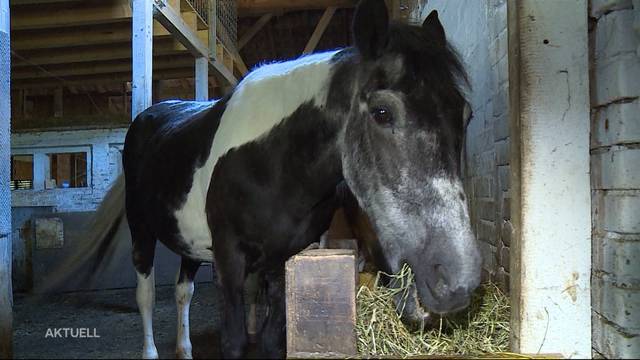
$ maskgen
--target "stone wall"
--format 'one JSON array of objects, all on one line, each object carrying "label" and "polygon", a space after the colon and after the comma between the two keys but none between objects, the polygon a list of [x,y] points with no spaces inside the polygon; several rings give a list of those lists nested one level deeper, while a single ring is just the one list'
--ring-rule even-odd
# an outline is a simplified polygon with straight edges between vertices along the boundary
[{"label": "stone wall", "polygon": [[[34,173],[33,190],[13,190],[12,195],[12,207],[45,206],[52,206],[55,212],[66,212],[89,211],[95,210],[108,189],[112,181],[119,172],[120,160],[120,151],[123,145],[127,127],[116,128],[13,133],[11,140],[11,154],[32,154],[34,158]],[[80,188],[66,188],[46,189],[44,184],[46,176],[45,171],[48,160],[46,153],[86,151],[89,164],[88,178],[88,187]]]},{"label": "stone wall", "polygon": [[509,288],[509,249],[512,229],[510,220],[509,195],[510,184],[509,151],[507,30],[507,0],[490,0],[484,1],[470,0],[458,1],[436,0],[422,0],[411,18],[424,19],[433,9],[437,10],[448,39],[458,51],[467,69],[471,84],[467,97],[472,107],[473,116],[467,128],[464,155],[464,181],[469,201],[472,224],[480,242],[484,261],[483,278],[497,282],[504,290]]},{"label": "stone wall", "polygon": [[592,123],[591,148],[593,243],[592,301],[593,305],[593,345],[594,355],[616,358],[640,358],[640,0],[591,0],[590,48],[592,63],[591,83]]}]

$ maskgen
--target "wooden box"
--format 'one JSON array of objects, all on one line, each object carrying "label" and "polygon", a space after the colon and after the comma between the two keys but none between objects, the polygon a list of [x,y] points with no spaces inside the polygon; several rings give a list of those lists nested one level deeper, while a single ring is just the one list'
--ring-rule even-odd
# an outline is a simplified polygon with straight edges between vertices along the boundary
[{"label": "wooden box", "polygon": [[357,354],[355,326],[356,320],[356,257],[353,250],[337,249],[318,249],[305,251],[291,258],[286,264],[286,283],[287,357],[342,356],[352,356]]}]

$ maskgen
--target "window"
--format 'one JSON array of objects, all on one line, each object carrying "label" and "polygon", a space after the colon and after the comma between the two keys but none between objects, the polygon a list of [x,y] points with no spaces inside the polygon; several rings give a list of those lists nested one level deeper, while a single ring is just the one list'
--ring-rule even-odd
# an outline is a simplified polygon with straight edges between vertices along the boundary
[{"label": "window", "polygon": [[68,153],[59,153],[47,154],[49,158],[50,172],[47,188],[75,188],[86,187],[88,186],[87,175],[87,152],[70,152]]},{"label": "window", "polygon": [[10,190],[27,190],[33,188],[33,155],[11,155],[11,173]]}]

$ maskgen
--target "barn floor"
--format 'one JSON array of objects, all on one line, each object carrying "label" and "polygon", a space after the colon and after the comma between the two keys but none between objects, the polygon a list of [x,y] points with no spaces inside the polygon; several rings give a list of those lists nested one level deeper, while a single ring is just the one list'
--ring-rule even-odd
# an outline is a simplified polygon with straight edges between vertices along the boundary
[{"label": "barn floor", "polygon": [[[15,295],[14,300],[14,358],[140,358],[142,343],[142,326],[135,299],[135,288],[86,292],[67,293],[40,298],[33,295]],[[218,334],[221,322],[220,297],[216,287],[211,283],[198,283],[196,289],[191,308],[191,337],[194,358],[220,358],[220,343]],[[161,358],[174,358],[176,328],[176,311],[173,286],[158,286],[156,292],[156,307],[154,313],[154,332],[156,345]],[[89,335],[97,334],[99,338],[45,338],[48,328],[89,328]]]}]

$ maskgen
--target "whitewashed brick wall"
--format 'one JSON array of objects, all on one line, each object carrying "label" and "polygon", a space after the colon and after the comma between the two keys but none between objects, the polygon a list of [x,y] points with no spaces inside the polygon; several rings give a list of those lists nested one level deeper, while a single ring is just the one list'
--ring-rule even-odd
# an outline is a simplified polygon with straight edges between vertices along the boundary
[{"label": "whitewashed brick wall", "polygon": [[[11,153],[34,153],[34,190],[13,190],[12,195],[12,207],[29,206],[52,206],[56,212],[92,211],[97,207],[108,189],[112,181],[118,173],[120,164],[118,149],[122,148],[127,128],[107,128],[97,129],[31,132],[13,133],[11,140]],[[88,188],[44,189],[44,175],[37,169],[43,169],[43,162],[49,160],[44,153],[72,150],[89,150],[88,158],[90,171]]]},{"label": "whitewashed brick wall", "polygon": [[591,79],[592,111],[591,161],[592,183],[593,242],[593,344],[594,354],[612,358],[640,358],[640,0],[591,0],[591,15],[593,24],[590,35],[593,71]]},{"label": "whitewashed brick wall", "polygon": [[467,128],[465,150],[464,181],[470,203],[471,219],[476,235],[480,241],[484,262],[484,278],[494,280],[506,290],[509,284],[509,251],[512,229],[510,218],[510,179],[509,154],[508,87],[507,24],[507,0],[427,0],[421,0],[413,18],[424,19],[433,9],[437,10],[448,39],[459,52],[469,74],[472,88],[467,97],[472,106],[473,117]]}]

